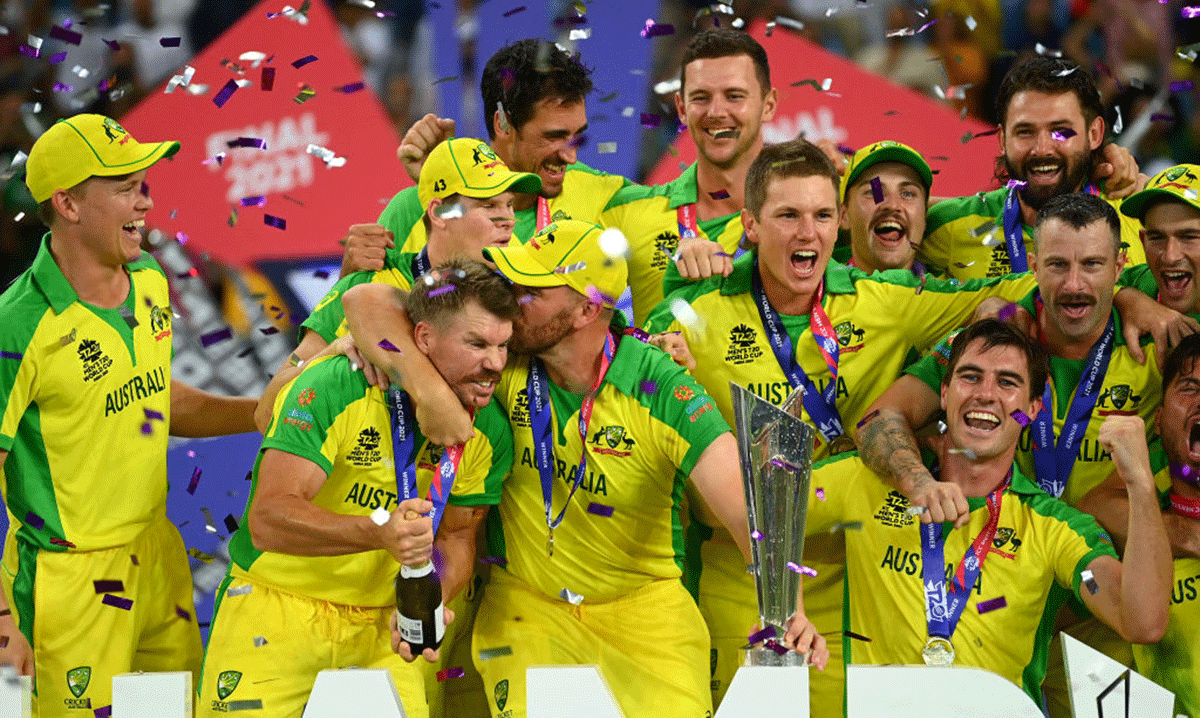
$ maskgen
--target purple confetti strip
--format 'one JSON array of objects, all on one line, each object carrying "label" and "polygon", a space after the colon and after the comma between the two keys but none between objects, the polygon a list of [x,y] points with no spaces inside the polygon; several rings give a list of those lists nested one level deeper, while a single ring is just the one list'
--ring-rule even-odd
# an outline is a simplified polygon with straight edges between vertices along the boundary
[{"label": "purple confetti strip", "polygon": [[1193,82],[1189,80],[1179,81],[1171,82],[1169,88],[1171,92],[1179,92],[1193,89]]},{"label": "purple confetti strip", "polygon": [[752,632],[748,637],[748,644],[754,645],[768,638],[773,638],[777,636],[777,631],[774,626],[768,625],[766,628]]},{"label": "purple confetti strip", "polygon": [[576,149],[582,149],[588,143],[588,136],[584,134],[581,134],[574,137],[568,141],[569,146]]},{"label": "purple confetti strip", "polygon": [[273,326],[268,327],[260,328],[260,332],[264,335],[273,335],[279,333],[279,330]]},{"label": "purple confetti strip", "polygon": [[648,19],[646,22],[646,26],[641,32],[642,37],[647,38],[669,35],[674,33],[674,27],[670,24],[660,24]]},{"label": "purple confetti strip", "polygon": [[1073,137],[1077,134],[1073,129],[1067,128],[1063,128],[1061,129],[1052,131],[1051,135],[1052,139],[1061,142]]},{"label": "purple confetti strip", "polygon": [[1006,189],[1020,188],[1026,186],[1028,182],[1024,181],[1015,179],[1009,179],[1006,184]]},{"label": "purple confetti strip", "polygon": [[243,358],[251,354],[254,350],[254,346],[248,346],[236,355],[237,358]]},{"label": "purple confetti strip", "polygon": [[49,37],[78,46],[81,44],[82,34],[71,30],[67,30],[65,27],[51,26],[49,33]]},{"label": "purple confetti strip", "polygon": [[154,420],[163,421],[165,420],[163,414],[155,410],[147,408],[144,408],[144,412],[146,420]]},{"label": "purple confetti strip", "polygon": [[595,502],[590,502],[587,508],[588,513],[604,517],[611,517],[614,511],[614,507],[609,506]]},{"label": "purple confetti strip", "polygon": [[794,472],[802,472],[801,467],[796,466],[779,457],[774,457],[768,462],[773,466]]},{"label": "purple confetti strip", "polygon": [[[49,61],[50,64],[56,64],[63,61],[67,57],[67,52],[63,51],[50,56]],[[98,88],[102,91],[106,88]]]},{"label": "purple confetti strip", "polygon": [[239,137],[227,142],[227,147],[232,148],[238,147],[255,148],[266,150],[267,144],[265,139],[250,137]]},{"label": "purple confetti strip", "polygon": [[1010,302],[1000,309],[997,314],[998,321],[1006,322],[1011,321],[1015,315],[1017,310],[1017,304]]},{"label": "purple confetti strip", "polygon": [[1015,410],[1009,415],[1023,427],[1027,427],[1031,422],[1030,417],[1020,410]]},{"label": "purple confetti strip", "polygon": [[322,279],[328,279],[331,273],[327,270],[321,269],[315,271],[313,275],[315,278]]},{"label": "purple confetti strip", "polygon": [[304,66],[313,62],[317,61],[317,56],[313,55],[309,55],[292,62],[291,64],[293,67],[298,69]]},{"label": "purple confetti strip", "polygon": [[105,594],[102,599],[102,603],[126,610],[130,610],[133,604],[133,600],[131,599],[119,597],[111,594]]},{"label": "purple confetti strip", "polygon": [[282,218],[267,214],[264,214],[263,220],[265,225],[271,226],[281,230],[286,230],[286,220]]},{"label": "purple confetti strip", "polygon": [[756,529],[751,532],[751,538],[757,541],[761,541],[764,537],[762,533]]},{"label": "purple confetti strip", "polygon": [[773,639],[771,639],[764,642],[764,647],[768,648],[780,656],[786,655],[790,650]]},{"label": "purple confetti strip", "polygon": [[500,567],[504,567],[508,564],[504,558],[495,556],[483,557],[485,558],[480,559],[480,563],[487,564],[494,564],[502,566]]},{"label": "purple confetti strip", "polygon": [[22,353],[5,351],[0,351],[0,358],[20,360],[24,358]]},{"label": "purple confetti strip", "polygon": [[1183,6],[1181,10],[1182,17],[1190,19],[1200,16],[1200,6]]},{"label": "purple confetti strip", "polygon": [[111,718],[112,710],[111,704],[94,710],[94,718]]},{"label": "purple confetti strip", "polygon": [[209,332],[200,336],[201,345],[206,348],[214,344],[231,339],[233,335],[232,328],[228,327]]},{"label": "purple confetti strip", "polygon": [[657,383],[653,380],[643,380],[640,384],[640,388],[643,394],[655,394],[657,390]]},{"label": "purple confetti strip", "polygon": [[714,192],[709,192],[710,197],[715,200],[729,199],[730,195],[728,191],[722,189]]},{"label": "purple confetti strip", "polygon": [[95,594],[112,593],[118,593],[124,591],[123,581],[118,580],[93,580]]},{"label": "purple confetti strip", "polygon": [[510,17],[527,9],[527,6],[522,5],[504,12],[503,15],[505,18]]},{"label": "purple confetti strip", "polygon": [[977,609],[979,614],[990,612],[1007,606],[1006,600],[1004,596],[1001,596],[996,598],[977,603]]},{"label": "purple confetti strip", "polygon": [[364,89],[365,85],[363,82],[354,82],[356,83],[351,83],[341,86],[334,87],[332,91],[348,94],[360,91]]},{"label": "purple confetti strip", "polygon": [[266,202],[266,196],[251,196],[249,197],[245,197],[240,200],[240,205],[244,207],[252,206],[257,207],[265,206]]},{"label": "purple confetti strip", "polygon": [[1193,471],[1190,465],[1179,465],[1171,462],[1169,470],[1171,477],[1186,480],[1190,482],[1195,483],[1194,479],[1192,477]]},{"label": "purple confetti strip", "polygon": [[431,298],[439,295],[448,293],[455,290],[455,285],[450,284],[430,291],[427,296]]},{"label": "purple confetti strip", "polygon": [[439,682],[456,678],[462,678],[465,674],[463,667],[453,667],[442,671],[438,671],[436,675]]},{"label": "purple confetti strip", "polygon": [[186,610],[178,606],[175,607],[175,612],[177,616],[186,621],[191,621],[191,614]]},{"label": "purple confetti strip", "polygon": [[1170,114],[1162,113],[1153,113],[1150,118],[1152,122],[1172,122],[1176,119],[1174,115]]},{"label": "purple confetti strip", "polygon": [[19,46],[19,52],[26,57],[33,59],[40,57],[40,51],[36,48],[23,44]]},{"label": "purple confetti strip", "polygon": [[132,555],[130,556],[132,563],[136,566],[140,566],[140,564],[137,556],[136,555]]},{"label": "purple confetti strip", "polygon": [[401,353],[401,350],[385,338],[381,340],[378,344],[378,346],[386,351]]},{"label": "purple confetti strip", "polygon": [[114,40],[102,39],[103,41],[112,51],[120,51],[121,47],[120,43]]},{"label": "purple confetti strip", "polygon": [[187,492],[191,495],[194,495],[202,474],[200,467],[195,467],[187,488]]},{"label": "purple confetti strip", "polygon": [[854,149],[846,145],[840,144],[836,146],[838,150],[844,154],[848,155],[852,155],[856,152]]},{"label": "purple confetti strip", "polygon": [[148,435],[152,434],[153,430],[152,425],[148,422],[146,422],[141,425],[141,433],[144,435]]},{"label": "purple confetti strip", "polygon": [[789,570],[809,576],[815,577],[818,573],[816,570],[809,567],[797,564],[794,562],[789,561],[786,565]]},{"label": "purple confetti strip", "polygon": [[73,86],[67,85],[63,83],[59,82],[55,82],[52,89],[56,92],[70,92],[74,90]]},{"label": "purple confetti strip", "polygon": [[657,128],[661,123],[661,115],[650,113],[641,113],[640,120],[642,126],[649,128]]},{"label": "purple confetti strip", "polygon": [[160,45],[165,48],[176,48],[180,47],[181,41],[181,37],[164,37],[159,40]]},{"label": "purple confetti strip", "polygon": [[262,68],[260,79],[260,89],[264,91],[271,91],[273,88],[275,78],[276,70],[274,67],[265,67]]},{"label": "purple confetti strip", "polygon": [[827,500],[826,499],[825,493],[823,488],[816,488],[814,493],[819,500],[823,501]]},{"label": "purple confetti strip", "polygon": [[873,177],[870,182],[871,186],[873,199],[875,204],[879,204],[883,202],[884,198],[881,181],[879,177]]},{"label": "purple confetti strip", "polygon": [[32,511],[29,511],[25,516],[23,523],[37,530],[41,530],[44,526],[44,519]]},{"label": "purple confetti strip", "polygon": [[234,92],[238,89],[238,84],[233,80],[231,78],[213,98],[213,103],[220,108],[228,101]]}]

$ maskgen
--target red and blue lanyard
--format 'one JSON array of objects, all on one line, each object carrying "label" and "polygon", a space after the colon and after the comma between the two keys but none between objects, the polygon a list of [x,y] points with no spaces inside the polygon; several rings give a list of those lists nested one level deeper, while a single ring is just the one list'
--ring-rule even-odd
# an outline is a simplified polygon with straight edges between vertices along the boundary
[{"label": "red and blue lanyard", "polygon": [[[415,415],[409,395],[401,389],[393,387],[388,390],[387,397],[392,429],[394,466],[401,501],[417,497],[415,437]],[[429,498],[434,507],[428,515],[433,519],[433,533],[436,534],[463,455],[464,445],[444,447],[438,471],[431,482]]]},{"label": "red and blue lanyard", "polygon": [[410,265],[413,281],[429,272],[431,268],[431,264],[429,259],[427,247],[423,247],[413,258]]}]

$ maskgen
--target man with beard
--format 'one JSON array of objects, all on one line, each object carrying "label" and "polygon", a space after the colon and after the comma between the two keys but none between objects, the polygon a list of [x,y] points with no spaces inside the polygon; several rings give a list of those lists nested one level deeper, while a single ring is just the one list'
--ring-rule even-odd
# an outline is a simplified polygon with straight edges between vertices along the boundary
[{"label": "man with beard", "polygon": [[[1113,286],[1125,262],[1120,247],[1120,222],[1112,205],[1094,195],[1075,193],[1052,197],[1038,215],[1027,261],[1039,286],[1018,303],[1035,318],[1034,334],[1050,354],[1051,376],[1038,415],[1021,418],[1030,425],[1018,444],[1017,463],[1026,476],[1032,476],[1047,492],[1073,506],[1111,473],[1113,461],[1110,451],[1100,440],[1101,425],[1107,415],[1141,416],[1148,434],[1150,421],[1161,400],[1161,383],[1154,342],[1142,342],[1147,359],[1142,365],[1133,357],[1113,305]],[[947,339],[915,364],[872,405],[857,437],[862,459],[874,471],[893,480],[895,485],[914,505],[928,507],[921,521],[961,523],[969,519],[968,502],[955,484],[936,481],[920,457],[913,431],[930,423],[940,409],[938,394],[949,365],[950,345]],[[1061,618],[1071,634],[1128,665],[1132,660],[1128,643],[1092,620],[1081,621],[1067,612]],[[1068,715],[1062,672],[1061,652],[1054,643],[1046,689],[1053,715]],[[1088,615],[1076,603],[1077,615]]]},{"label": "man with beard", "polygon": [[[1157,456],[1159,468],[1155,484],[1166,493],[1164,504],[1170,505],[1162,516],[1175,554],[1169,625],[1163,638],[1154,645],[1134,646],[1133,650],[1139,672],[1176,694],[1175,713],[1190,716],[1200,715],[1200,674],[1196,669],[1200,654],[1195,628],[1200,624],[1200,536],[1200,335],[1192,335],[1183,339],[1169,354],[1163,369],[1164,399],[1153,421],[1165,454]],[[1118,475],[1114,476],[1103,486],[1088,494],[1079,507],[1094,514],[1099,522],[1110,530],[1118,546],[1124,550],[1127,539],[1127,516],[1130,511],[1129,493]]]},{"label": "man with beard", "polygon": [[[939,202],[929,210],[926,234],[918,256],[934,272],[960,279],[1001,276],[1027,270],[1025,245],[1038,211],[1053,197],[1072,192],[1100,193],[1089,180],[1105,145],[1106,127],[1100,98],[1090,71],[1064,59],[1036,55],[1013,68],[1003,80],[996,100],[999,142],[1008,185],[989,192]],[[1121,225],[1122,247],[1131,266],[1145,263],[1136,221],[1123,218]]]},{"label": "man with beard", "polygon": [[1200,321],[1200,286],[1196,283],[1200,268],[1200,165],[1184,164],[1168,168],[1151,179],[1146,188],[1123,202],[1120,208],[1123,214],[1141,222],[1143,228],[1141,235],[1147,261],[1145,265],[1127,269],[1122,275],[1122,284],[1135,287],[1172,309]]},{"label": "man with beard", "polygon": [[[475,412],[475,435],[463,446],[437,447],[419,432],[406,389],[396,384],[387,390],[369,385],[361,373],[348,371],[349,358],[334,355],[311,362],[281,393],[256,463],[250,500],[240,526],[230,541],[231,566],[216,595],[217,606],[199,687],[204,715],[225,715],[233,702],[258,700],[271,715],[300,715],[319,670],[352,666],[388,669],[410,716],[428,716],[421,672],[393,652],[388,623],[396,608],[393,581],[401,566],[418,567],[428,562],[435,543],[442,560],[438,570],[447,604],[467,585],[475,562],[475,537],[485,515],[500,498],[500,485],[512,462],[512,441],[506,420],[492,398],[519,308],[510,285],[478,262],[456,260],[433,271],[402,299],[415,323],[410,343],[437,368],[461,405]],[[387,287],[392,304],[398,304],[395,288]],[[439,657],[427,648],[426,660]]]},{"label": "man with beard", "polygon": [[[1023,417],[1040,413],[1049,368],[1045,351],[1012,325],[988,318],[965,328],[954,340],[939,394],[947,429],[926,470],[969,502],[958,526],[917,521],[909,510],[913,506],[855,453],[845,453],[813,467],[805,533],[818,536],[845,522],[858,522],[860,530],[846,532],[847,626],[867,641],[846,640],[847,663],[949,665],[986,668],[1019,685],[1039,704],[1054,611],[1066,599],[1076,600],[1129,642],[1151,643],[1162,637],[1168,618],[1170,552],[1156,496],[1144,429],[1138,416],[1111,415],[1101,423],[1098,436],[1134,500],[1123,525],[1129,536],[1123,561],[1118,560],[1111,541],[1091,517],[1046,494],[1018,456]],[[802,630],[791,629],[784,638],[804,651],[809,641]],[[1002,610],[986,610],[1004,596]]]},{"label": "man with beard", "polygon": [[[488,255],[524,295],[512,346],[515,356],[500,381],[496,394],[514,429],[514,468],[506,483],[488,550],[503,567],[493,571],[473,632],[473,656],[495,700],[494,717],[522,718],[525,714],[525,670],[532,665],[598,663],[622,709],[629,715],[700,716],[712,708],[708,682],[708,633],[695,603],[681,583],[679,504],[686,483],[694,481],[711,521],[733,535],[745,566],[750,549],[734,437],[704,388],[659,350],[611,330],[614,300],[628,282],[624,259],[607,257],[599,245],[600,227],[569,220],[552,224],[523,245],[487,250]],[[360,284],[344,297],[351,328],[362,347],[389,371],[404,375],[417,356],[375,350],[382,338],[403,335],[404,317],[381,303],[377,286]]]},{"label": "man with beard", "polygon": [[[629,183],[625,178],[597,171],[577,162],[577,149],[588,128],[585,98],[593,89],[590,73],[577,55],[570,55],[555,44],[537,39],[524,39],[499,49],[483,68],[480,86],[491,149],[512,170],[537,174],[542,183],[540,193],[520,194],[513,199],[516,215],[514,234],[522,242],[552,222],[567,218],[595,223],[614,192]],[[427,238],[421,219],[427,208],[420,205],[415,187],[400,191],[382,212],[377,223],[350,227],[342,273],[398,267],[400,253],[420,251]],[[410,128],[399,150],[413,179],[418,179],[420,165],[436,145],[453,135],[454,122],[428,115]]]}]

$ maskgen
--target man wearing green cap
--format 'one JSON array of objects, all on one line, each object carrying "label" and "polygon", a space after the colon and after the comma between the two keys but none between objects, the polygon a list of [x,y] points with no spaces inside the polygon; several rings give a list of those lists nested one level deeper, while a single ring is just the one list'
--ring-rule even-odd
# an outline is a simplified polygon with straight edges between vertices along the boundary
[{"label": "man wearing green cap", "polygon": [[0,663],[12,663],[35,677],[36,715],[76,716],[110,705],[112,676],[131,671],[198,671],[201,652],[189,567],[181,536],[165,515],[167,435],[194,437],[253,431],[253,399],[216,397],[171,380],[172,320],[167,278],[155,260],[141,249],[141,228],[153,203],[145,186],[148,167],[179,150],[176,142],[140,143],[109,117],[83,114],[56,123],[35,142],[28,159],[26,181],[49,231],[33,264],[0,298],[0,443],[1,487],[11,518],[0,578],[4,588],[0,616]]}]

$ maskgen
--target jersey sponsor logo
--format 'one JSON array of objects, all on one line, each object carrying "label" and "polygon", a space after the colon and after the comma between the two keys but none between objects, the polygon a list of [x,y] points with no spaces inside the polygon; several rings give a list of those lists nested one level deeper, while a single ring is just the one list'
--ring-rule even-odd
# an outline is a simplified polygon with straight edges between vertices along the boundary
[{"label": "jersey sponsor logo", "polygon": [[346,455],[346,460],[358,467],[368,467],[380,461],[383,453],[378,450],[381,440],[381,433],[374,427],[367,427],[359,432],[357,439],[357,445]]},{"label": "jersey sponsor logo", "polygon": [[70,691],[76,698],[80,698],[89,686],[92,670],[91,666],[81,666],[69,670],[66,674],[67,684]]},{"label": "jersey sponsor logo", "polygon": [[1198,596],[1197,589],[1197,584],[1200,584],[1200,575],[1196,575],[1177,579],[1172,589],[1172,603],[1177,604],[1188,602],[1196,601]]},{"label": "jersey sponsor logo", "polygon": [[715,406],[706,395],[702,395],[694,400],[685,410],[689,412],[689,421],[694,424],[701,416],[715,410]]},{"label": "jersey sponsor logo", "polygon": [[1127,384],[1118,384],[1104,389],[1100,395],[1097,406],[1098,415],[1104,416],[1116,414],[1123,415],[1137,415],[1142,397],[1134,393],[1132,387]]},{"label": "jersey sponsor logo", "polygon": [[84,381],[95,381],[105,376],[108,372],[113,363],[111,358],[104,354],[98,341],[91,339],[82,339],[79,343],[77,349],[82,365]]},{"label": "jersey sponsor logo", "polygon": [[656,270],[665,271],[678,248],[679,240],[678,234],[670,231],[665,231],[654,237],[654,250],[651,257],[651,267]]},{"label": "jersey sponsor logo", "polygon": [[[589,462],[589,471],[580,483],[579,488],[590,493],[607,496],[607,476],[603,473],[598,474],[590,468],[593,462]],[[569,467],[566,461],[555,458],[555,478],[568,483],[572,482],[579,463],[572,463]],[[519,464],[536,470],[533,453],[529,447],[524,447]],[[568,478],[568,467],[571,471]]]},{"label": "jersey sponsor logo", "polygon": [[835,325],[834,330],[842,352],[850,353],[860,351],[864,343],[865,330],[860,329],[850,321],[846,321]]},{"label": "jersey sponsor logo", "polygon": [[529,408],[529,399],[527,389],[522,388],[517,392],[512,405],[509,409],[509,416],[510,420],[515,426],[526,427],[531,427]]},{"label": "jersey sponsor logo", "polygon": [[679,385],[673,390],[673,394],[676,399],[682,402],[685,402],[691,399],[694,395],[694,391],[691,387],[684,385]]},{"label": "jersey sponsor logo", "polygon": [[509,684],[507,679],[503,679],[494,685],[493,696],[498,711],[503,711],[507,703]]},{"label": "jersey sponsor logo", "polygon": [[899,492],[894,490],[887,495],[884,505],[875,513],[874,518],[885,526],[896,528],[911,526],[914,522],[914,517],[907,512],[910,501]]},{"label": "jersey sponsor logo", "polygon": [[364,483],[356,482],[351,488],[347,496],[343,499],[343,503],[355,505],[365,509],[374,510],[380,508],[390,511],[398,504],[398,495],[393,491]]},{"label": "jersey sponsor logo", "polygon": [[300,406],[309,406],[315,399],[315,390],[311,388],[307,388],[298,395],[297,400]]},{"label": "jersey sponsor logo", "polygon": [[730,330],[729,339],[729,348],[725,357],[725,362],[737,365],[750,363],[763,356],[763,350],[756,344],[757,334],[756,330],[746,324],[742,323],[735,326]]},{"label": "jersey sponsor logo", "polygon": [[164,391],[168,387],[165,369],[161,367],[147,372],[142,376],[135,376],[116,389],[106,395],[105,417],[119,413],[135,402]]},{"label": "jersey sponsor logo", "polygon": [[292,408],[283,418],[283,423],[294,426],[303,431],[309,431],[312,427],[313,415],[295,408]]},{"label": "jersey sponsor logo", "polygon": [[589,446],[593,452],[621,457],[630,456],[636,443],[632,437],[627,435],[624,427],[617,425],[611,425],[600,428],[589,440]]},{"label": "jersey sponsor logo", "polygon": [[170,309],[152,305],[150,313],[150,328],[155,340],[158,341],[171,336],[171,323],[172,315]]}]

